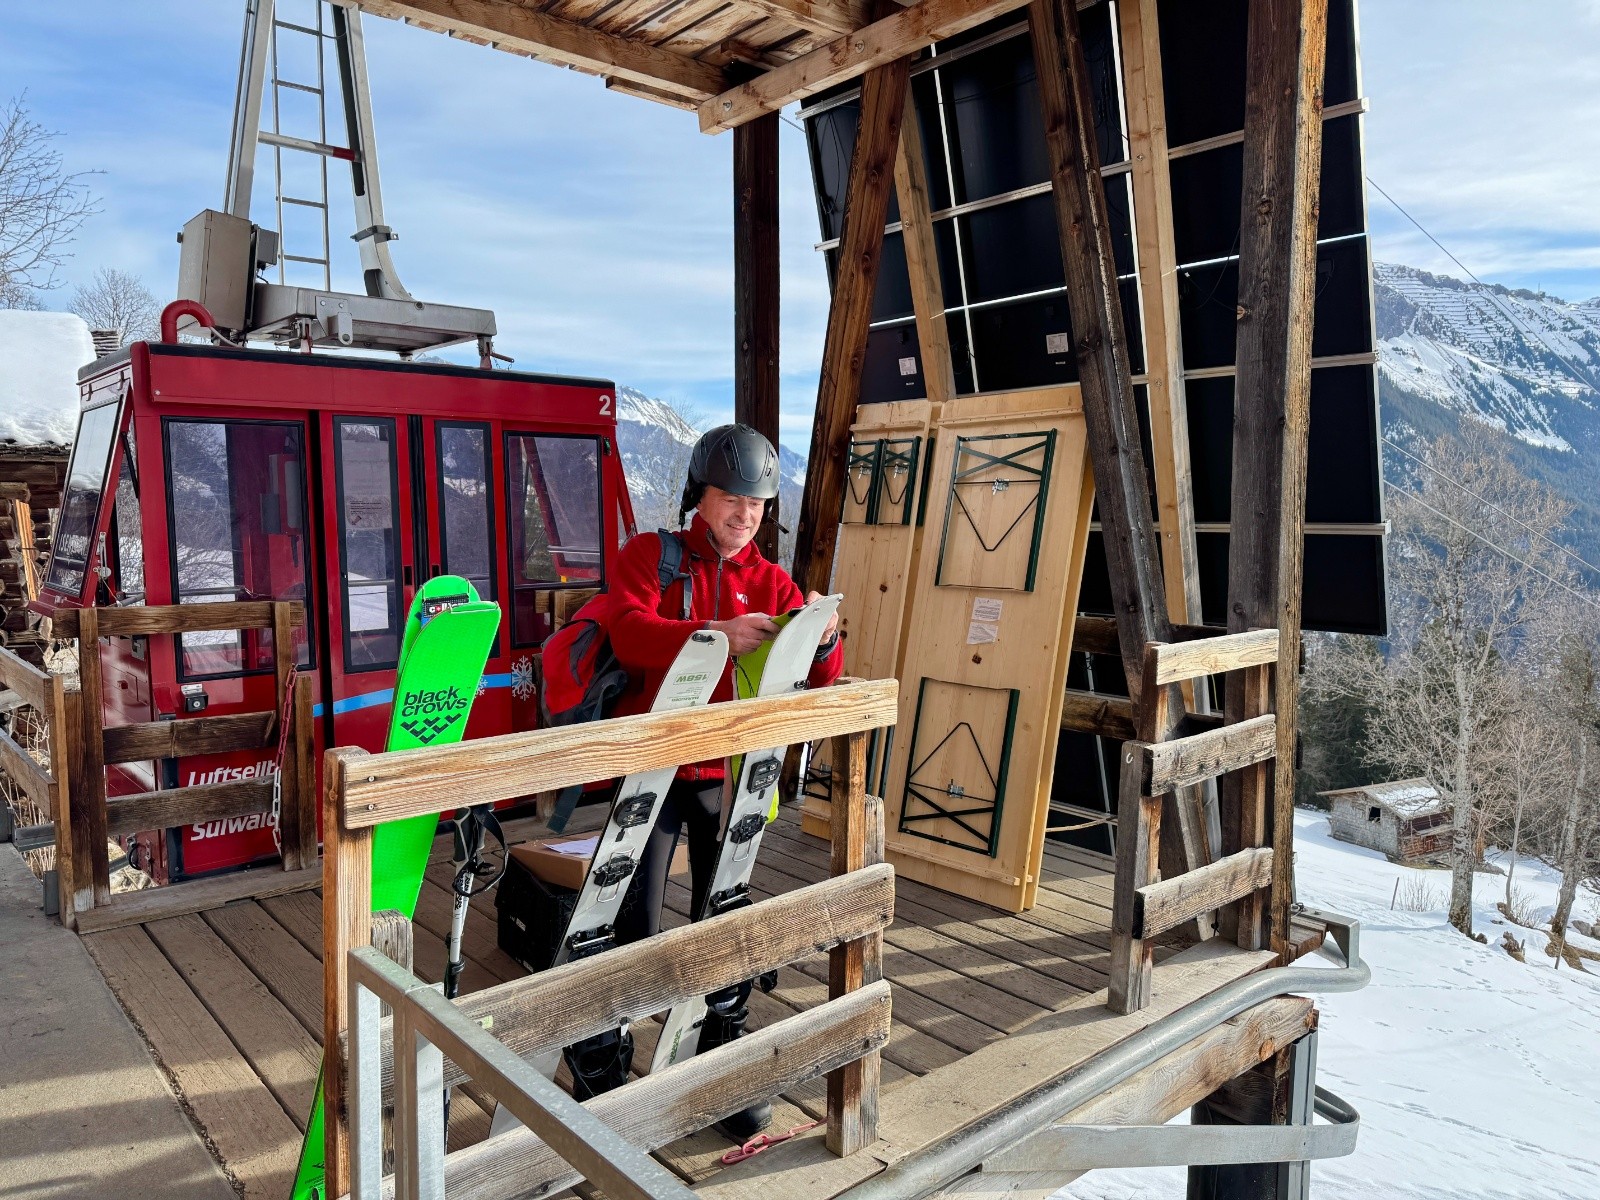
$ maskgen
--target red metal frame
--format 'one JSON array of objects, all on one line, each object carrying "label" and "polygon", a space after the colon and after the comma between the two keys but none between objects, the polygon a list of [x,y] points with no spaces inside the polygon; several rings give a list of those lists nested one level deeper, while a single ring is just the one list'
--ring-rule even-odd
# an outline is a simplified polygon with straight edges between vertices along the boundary
[{"label": "red metal frame", "polygon": [[[598,438],[602,561],[609,576],[624,530],[631,532],[632,511],[615,441],[615,387],[608,382],[434,365],[136,342],[127,352],[85,368],[79,375],[84,406],[120,394],[124,430],[131,430],[140,489],[138,506],[146,604],[176,603],[169,507],[166,423],[186,419],[290,422],[301,428],[304,500],[300,530],[257,538],[265,547],[235,547],[235,555],[274,555],[281,575],[286,553],[302,557],[306,592],[274,597],[304,599],[310,612],[320,745],[383,747],[395,669],[361,667],[345,660],[339,481],[334,452],[338,417],[392,420],[399,511],[394,543],[401,582],[398,612],[403,613],[417,585],[444,563],[436,439],[439,422],[485,425],[490,459],[491,555],[495,595],[506,615],[467,734],[476,737],[535,727],[538,709],[531,688],[533,647],[515,645],[511,634],[510,521],[504,435],[515,430]],[[102,650],[105,684],[102,706],[107,724],[185,717],[183,684],[200,685],[207,715],[271,709],[275,699],[271,672],[181,679],[175,637],[150,639],[109,639]],[[138,865],[165,880],[243,865],[274,854],[270,826],[259,819],[136,836]],[[268,751],[113,768],[107,792],[120,794],[271,770]],[[113,565],[101,539],[114,548],[113,505],[125,440],[119,437],[111,458],[83,586],[75,596],[47,586],[34,606],[41,613],[116,601],[95,570]],[[256,499],[266,509],[288,504],[280,463],[250,468],[279,488]],[[423,537],[414,536],[417,517],[427,523]]]}]

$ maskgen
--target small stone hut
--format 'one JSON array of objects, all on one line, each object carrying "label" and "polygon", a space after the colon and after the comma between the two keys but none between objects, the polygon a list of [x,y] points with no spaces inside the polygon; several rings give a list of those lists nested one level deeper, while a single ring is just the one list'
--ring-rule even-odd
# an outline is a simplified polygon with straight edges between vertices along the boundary
[{"label": "small stone hut", "polygon": [[1317,793],[1329,805],[1331,833],[1341,840],[1380,851],[1397,861],[1408,862],[1443,852],[1449,849],[1453,810],[1427,778],[1416,778]]}]

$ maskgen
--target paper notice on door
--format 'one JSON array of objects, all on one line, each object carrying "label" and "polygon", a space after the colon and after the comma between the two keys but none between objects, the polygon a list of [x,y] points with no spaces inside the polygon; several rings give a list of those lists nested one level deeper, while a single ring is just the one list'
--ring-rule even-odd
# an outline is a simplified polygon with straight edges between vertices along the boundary
[{"label": "paper notice on door", "polygon": [[972,645],[994,643],[998,641],[999,630],[1003,601],[995,598],[976,598],[973,603],[972,612],[967,637],[967,644]]}]

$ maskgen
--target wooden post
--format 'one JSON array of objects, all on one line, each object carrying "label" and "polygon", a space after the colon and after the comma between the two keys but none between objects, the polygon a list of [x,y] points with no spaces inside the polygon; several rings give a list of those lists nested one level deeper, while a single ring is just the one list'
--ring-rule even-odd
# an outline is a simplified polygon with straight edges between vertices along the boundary
[{"label": "wooden post", "polygon": [[103,725],[103,689],[98,626],[99,610],[90,606],[78,613],[78,644],[80,695],[80,745],[72,771],[75,781],[74,818],[78,823],[73,836],[81,867],[74,872],[81,897],[92,886],[92,904],[110,903],[109,866],[106,845],[106,800]]},{"label": "wooden post", "polygon": [[[1122,661],[1128,681],[1141,679],[1147,643],[1173,640],[1151,511],[1144,457],[1132,388],[1106,202],[1094,132],[1089,76],[1073,0],[1032,0],[1029,16],[1066,282],[1071,327]],[[1165,855],[1172,869],[1201,866],[1212,860],[1198,788],[1172,800],[1178,819],[1170,830]],[[1149,741],[1164,740],[1184,714],[1181,698],[1161,705],[1162,726],[1151,729]],[[1143,698],[1133,696],[1136,713]]]},{"label": "wooden post", "polygon": [[[55,800],[54,811],[50,814],[56,829],[56,868],[58,872],[61,923],[68,928],[76,928],[76,909],[80,899],[79,874],[81,855],[74,836],[73,766],[80,737],[80,695],[75,686],[68,692],[61,677],[52,675],[52,711],[49,722],[51,766]],[[86,881],[82,886],[91,889],[87,899],[92,903],[92,885]]]},{"label": "wooden post", "polygon": [[1133,703],[1139,740],[1123,743],[1124,759],[1120,773],[1111,949],[1107,1008],[1123,1014],[1141,1010],[1151,999],[1154,941],[1132,936],[1137,890],[1161,878],[1159,850],[1162,821],[1162,797],[1143,795],[1143,773],[1138,766],[1144,746],[1161,739],[1155,732],[1167,726],[1168,708],[1174,689],[1155,683],[1158,660],[1158,646],[1148,645],[1138,674],[1129,678],[1143,695]]},{"label": "wooden post", "polygon": [[955,390],[941,276],[931,215],[931,204],[918,115],[908,88],[895,163],[895,182],[927,400],[937,405],[954,398]]},{"label": "wooden post", "polygon": [[[735,341],[735,420],[753,426],[777,447],[779,440],[779,325],[780,301],[779,239],[779,113],[770,113],[733,130]],[[779,548],[778,521],[782,516],[775,501],[771,511],[772,519],[762,524],[756,538],[759,549],[771,561],[777,561]]]},{"label": "wooden post", "polygon": [[1169,617],[1180,623],[1200,623],[1201,611],[1177,288],[1177,268],[1173,226],[1164,94],[1156,0],[1120,0],[1117,11],[1124,68],[1133,203],[1155,488],[1160,515],[1161,562]]},{"label": "wooden post", "polygon": [[1093,124],[1093,105],[1087,68],[1073,0],[1032,0],[1029,18],[1065,273],[1072,334],[1122,657],[1128,681],[1140,679],[1146,642],[1171,640],[1168,612],[1158,571],[1159,549],[1154,533],[1143,453],[1133,395],[1103,186]]},{"label": "wooden post", "polygon": [[[1250,0],[1240,250],[1233,461],[1251,468],[1234,472],[1232,485],[1228,615],[1229,630],[1276,627],[1281,633],[1274,692],[1278,750],[1270,803],[1275,861],[1270,907],[1272,947],[1282,955],[1289,953],[1288,912],[1292,888],[1292,813],[1297,725],[1305,485],[1326,31],[1328,0]],[[1243,714],[1244,691],[1235,687],[1226,698],[1230,723]],[[1239,783],[1230,781],[1225,795],[1236,795]]]},{"label": "wooden post", "polygon": [[347,954],[351,949],[371,944],[372,828],[346,829],[341,819],[346,771],[359,769],[366,752],[356,748],[329,749],[324,758],[323,819],[325,852],[323,859],[324,1085],[325,1107],[325,1175],[328,1195],[338,1196],[349,1192],[350,1164],[343,1058],[340,1049],[346,1026],[348,993]]},{"label": "wooden post", "polygon": [[317,803],[315,779],[315,727],[313,715],[312,677],[300,674],[295,681],[288,742],[280,768],[279,830],[282,862],[285,870],[300,870],[313,864],[317,854]]},{"label": "wooden post", "polygon": [[828,591],[831,578],[851,427],[857,406],[896,154],[908,91],[909,61],[900,59],[864,74],[861,98],[861,116],[850,168],[836,274],[824,348],[807,477],[797,526],[793,575],[802,590]]},{"label": "wooden post", "polygon": [[[869,842],[877,842],[881,856],[881,799],[876,808],[880,833],[870,836],[865,784],[868,734],[857,733],[834,738],[830,750],[833,783],[830,875],[838,876],[867,866]],[[828,1074],[826,1147],[841,1158],[864,1148],[877,1138],[879,1056],[876,1051]],[[880,931],[832,949],[829,961],[829,998],[837,999],[881,977],[882,936]],[[875,979],[868,978],[868,963],[872,964]]]},{"label": "wooden post", "polygon": [[[1244,849],[1266,845],[1268,826],[1267,802],[1271,793],[1274,761],[1269,759],[1238,771],[1222,813],[1223,857]],[[1262,893],[1255,893],[1223,911],[1222,930],[1245,949],[1256,950],[1265,945],[1266,935],[1263,918],[1265,911]],[[1228,690],[1238,692],[1240,719],[1249,719],[1270,712],[1272,666],[1250,667],[1238,673]],[[1274,860],[1274,878],[1278,874]]]}]

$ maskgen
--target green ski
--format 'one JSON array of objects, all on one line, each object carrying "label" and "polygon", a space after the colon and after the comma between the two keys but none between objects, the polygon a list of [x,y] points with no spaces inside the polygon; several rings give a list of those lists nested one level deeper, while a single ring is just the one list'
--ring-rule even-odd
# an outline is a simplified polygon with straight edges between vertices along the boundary
[{"label": "green ski", "polygon": [[[498,604],[482,601],[470,583],[461,577],[446,575],[427,580],[414,597],[404,627],[386,751],[402,750],[460,742],[502,617]],[[435,813],[379,825],[373,835],[372,912],[395,909],[412,918],[439,820]],[[326,1200],[325,1183],[323,1090],[320,1076],[292,1194],[293,1200]]]}]

